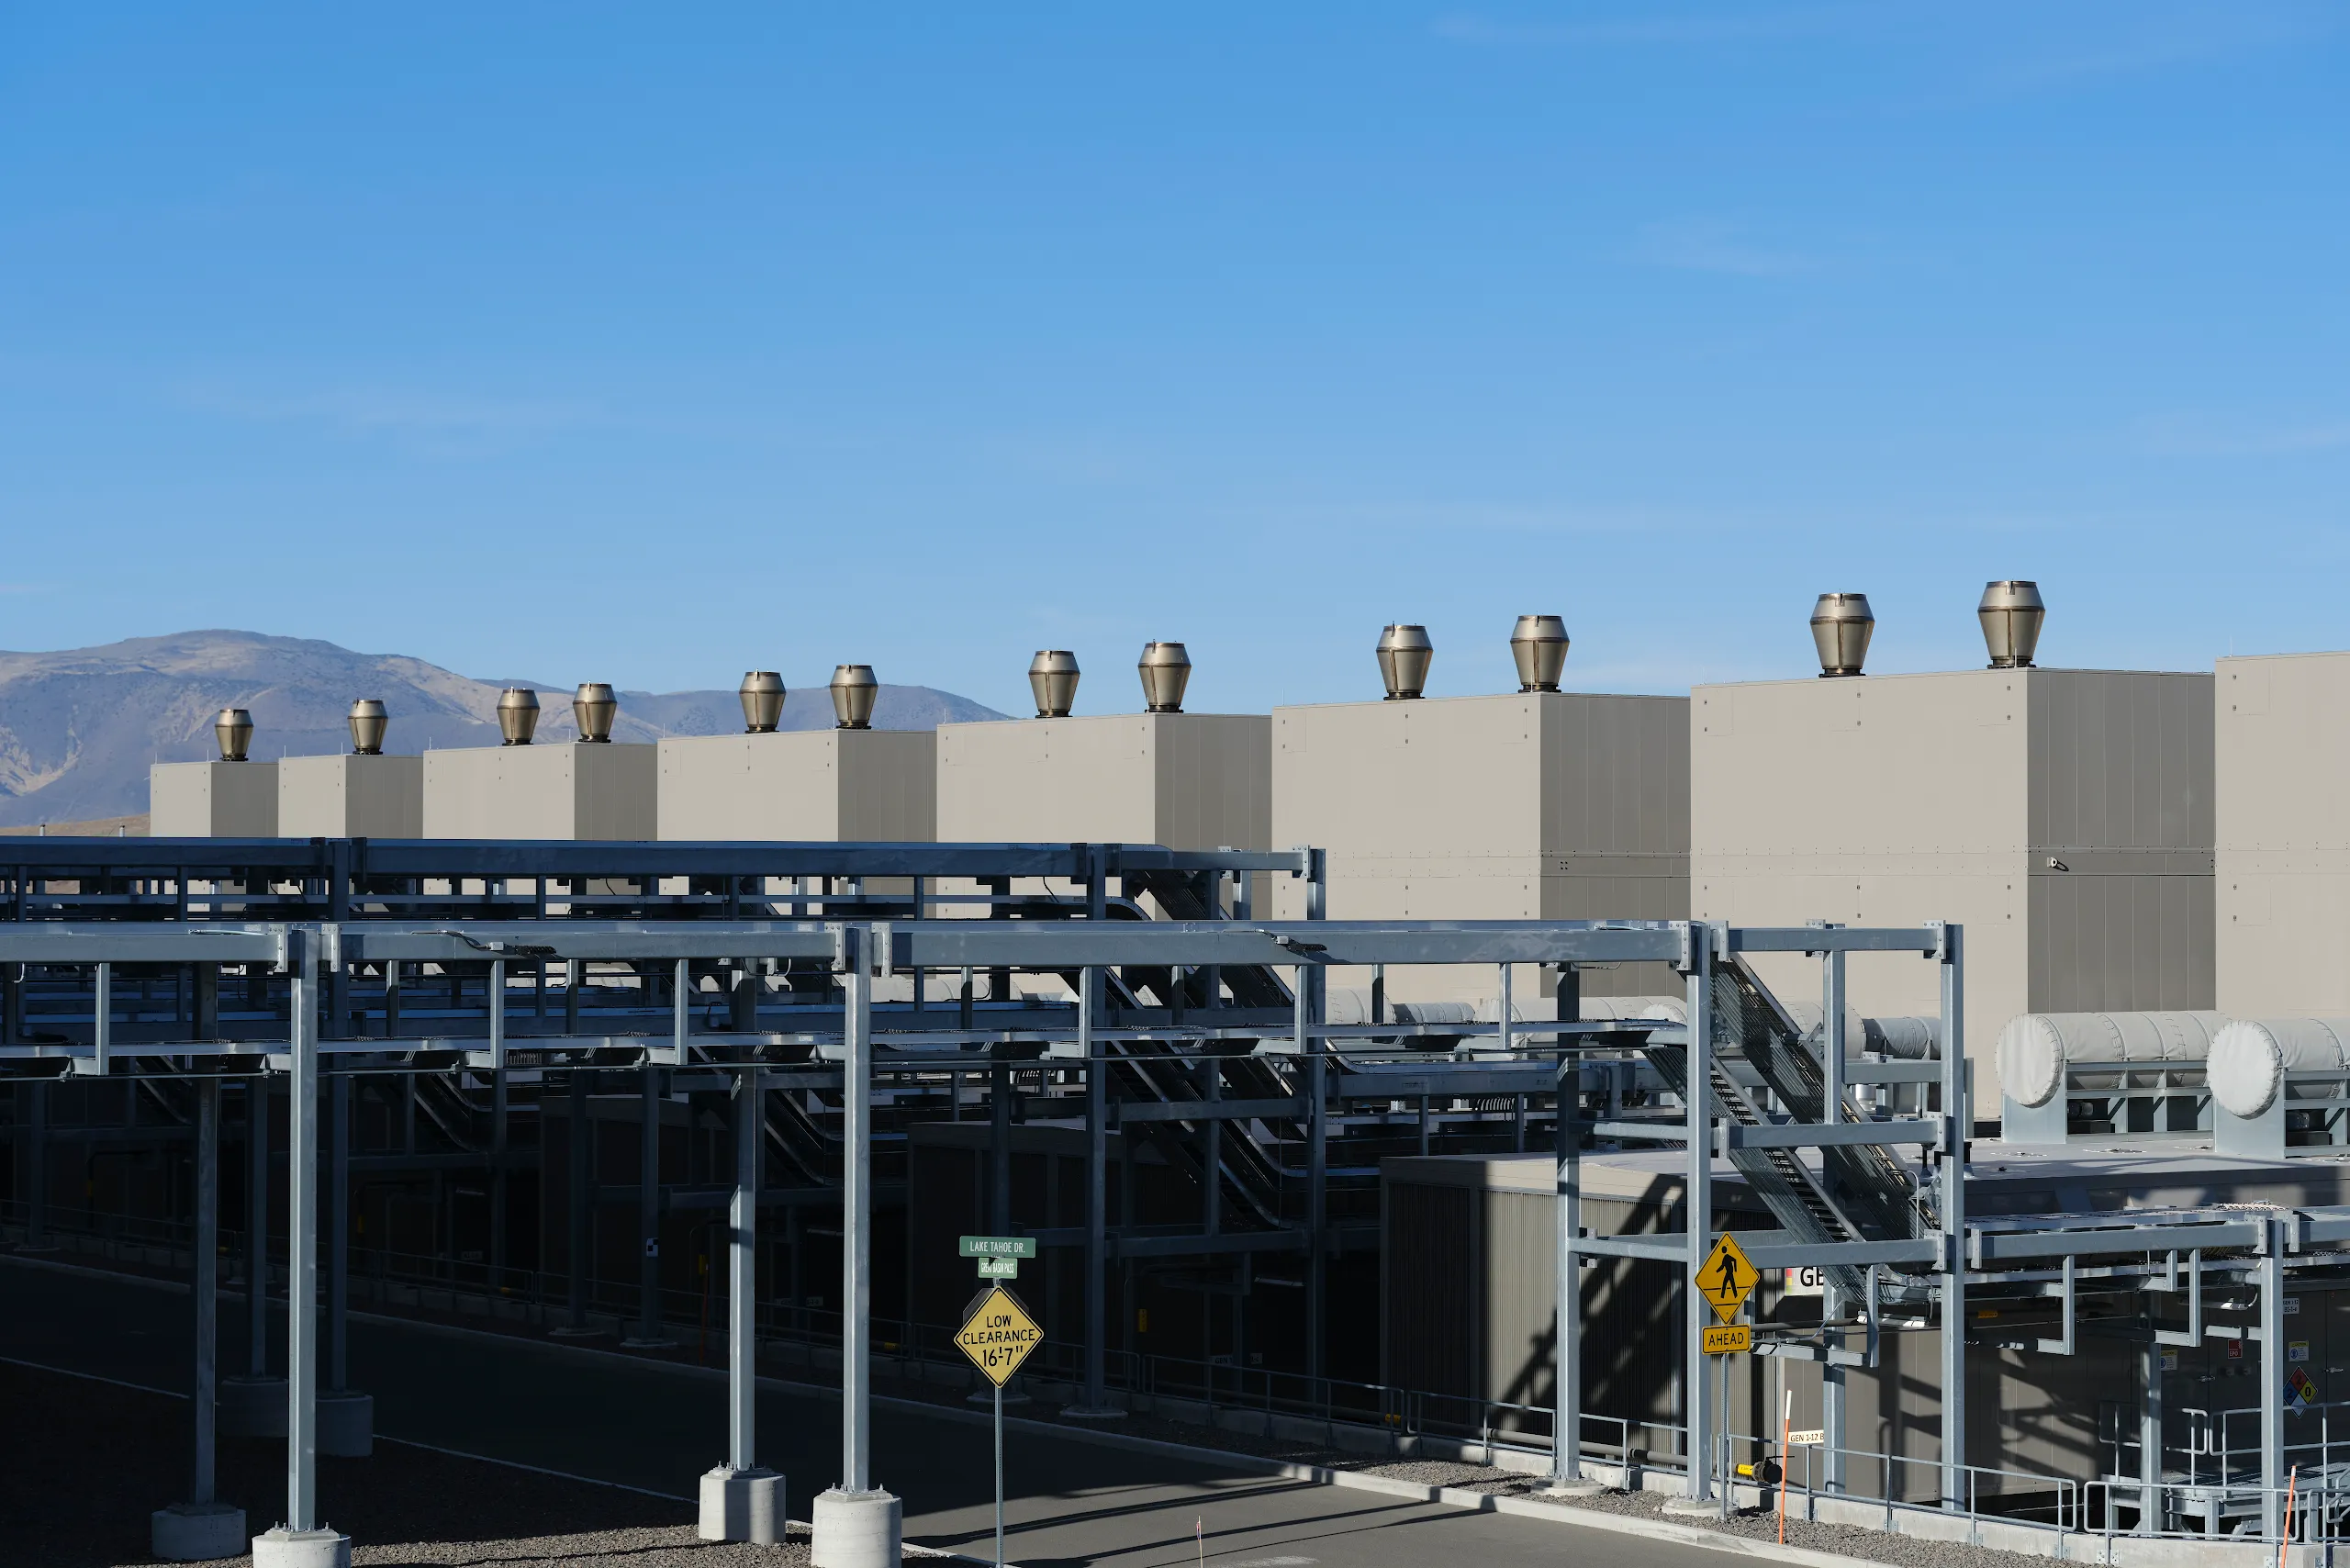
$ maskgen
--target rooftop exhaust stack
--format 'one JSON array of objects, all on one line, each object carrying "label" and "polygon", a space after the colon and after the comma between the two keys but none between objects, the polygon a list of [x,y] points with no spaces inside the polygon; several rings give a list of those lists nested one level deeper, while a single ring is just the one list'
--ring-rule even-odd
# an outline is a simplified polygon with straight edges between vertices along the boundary
[{"label": "rooftop exhaust stack", "polygon": [[1034,656],[1028,673],[1038,718],[1059,718],[1070,715],[1080,673],[1075,655],[1068,650],[1039,650]]},{"label": "rooftop exhaust stack", "polygon": [[772,734],[778,732],[786,697],[786,688],[778,673],[771,671],[751,671],[744,674],[738,694],[745,721],[745,734]]},{"label": "rooftop exhaust stack", "polygon": [[248,760],[249,748],[254,727],[250,711],[241,708],[224,708],[216,717],[215,731],[220,759],[225,762],[243,762]]},{"label": "rooftop exhaust stack", "polygon": [[1192,666],[1184,644],[1177,642],[1152,642],[1145,645],[1137,666],[1148,713],[1180,713]]},{"label": "rooftop exhaust stack", "polygon": [[1977,611],[1989,655],[1989,668],[2031,668],[2047,610],[2033,581],[2010,579],[1987,583]]},{"label": "rooftop exhaust stack", "polygon": [[354,701],[348,712],[347,719],[354,756],[380,756],[388,723],[386,709],[379,700],[363,699]]},{"label": "rooftop exhaust stack", "polygon": [[878,684],[871,666],[864,665],[843,665],[837,666],[830,684],[830,692],[836,716],[836,729],[867,731],[878,695]]},{"label": "rooftop exhaust stack", "polygon": [[540,704],[536,692],[529,688],[506,688],[498,702],[498,719],[504,745],[527,745],[532,744],[540,711]]},{"label": "rooftop exhaust stack", "polygon": [[1388,700],[1421,699],[1433,655],[1433,645],[1423,625],[1412,624],[1390,624],[1383,629],[1375,650]]},{"label": "rooftop exhaust stack", "polygon": [[1820,594],[1809,622],[1824,678],[1861,676],[1875,622],[1864,593],[1830,593]]},{"label": "rooftop exhaust stack", "polygon": [[581,683],[576,689],[573,703],[574,715],[581,743],[609,744],[619,704],[613,688],[607,683]]},{"label": "rooftop exhaust stack", "polygon": [[1561,618],[1555,615],[1522,615],[1518,619],[1510,643],[1521,685],[1520,693],[1557,692],[1571,642]]}]

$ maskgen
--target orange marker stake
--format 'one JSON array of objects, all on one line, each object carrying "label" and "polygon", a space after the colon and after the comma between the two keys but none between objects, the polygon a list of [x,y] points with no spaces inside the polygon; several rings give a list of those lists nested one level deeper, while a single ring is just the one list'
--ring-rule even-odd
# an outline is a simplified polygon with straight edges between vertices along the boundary
[{"label": "orange marker stake", "polygon": [[1778,1544],[1784,1546],[1789,1466],[1791,1460],[1791,1450],[1788,1443],[1791,1417],[1792,1390],[1784,1394],[1781,1460],[1782,1473],[1779,1481],[1778,1517]]},{"label": "orange marker stake", "polygon": [[2284,1516],[2284,1526],[2280,1537],[2278,1568],[2285,1568],[2291,1532],[2298,1469],[2296,1464],[2288,1473],[2288,1489]]}]

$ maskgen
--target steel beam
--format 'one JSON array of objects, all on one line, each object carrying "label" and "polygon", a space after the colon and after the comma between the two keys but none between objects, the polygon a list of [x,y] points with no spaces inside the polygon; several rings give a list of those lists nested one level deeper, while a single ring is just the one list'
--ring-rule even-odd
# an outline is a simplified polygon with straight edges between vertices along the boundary
[{"label": "steel beam", "polygon": [[856,1495],[872,1491],[870,1462],[871,1247],[873,1216],[871,1159],[871,958],[864,927],[837,926],[845,974],[847,1061],[844,1112],[843,1417],[843,1490]]}]

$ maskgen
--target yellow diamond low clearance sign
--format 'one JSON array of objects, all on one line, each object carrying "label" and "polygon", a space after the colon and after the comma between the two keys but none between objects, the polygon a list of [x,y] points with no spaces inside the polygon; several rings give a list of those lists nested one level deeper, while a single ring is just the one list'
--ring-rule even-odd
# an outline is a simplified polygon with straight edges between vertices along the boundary
[{"label": "yellow diamond low clearance sign", "polygon": [[1000,1285],[988,1290],[955,1338],[955,1342],[979,1369],[999,1388],[1007,1383],[1028,1355],[1042,1342],[1042,1331],[1018,1300]]},{"label": "yellow diamond low clearance sign", "polygon": [[1696,1273],[1696,1285],[1724,1324],[1732,1321],[1759,1281],[1759,1272],[1728,1232],[1724,1232]]}]

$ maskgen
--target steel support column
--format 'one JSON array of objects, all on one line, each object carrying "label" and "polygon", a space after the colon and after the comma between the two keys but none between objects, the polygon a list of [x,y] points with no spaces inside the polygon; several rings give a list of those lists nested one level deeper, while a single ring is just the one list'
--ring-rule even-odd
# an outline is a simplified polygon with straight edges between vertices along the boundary
[{"label": "steel support column", "polygon": [[246,1080],[247,1215],[245,1246],[245,1273],[249,1338],[249,1375],[257,1378],[267,1375],[268,1205],[270,1179],[270,1098],[267,1076],[257,1074]]},{"label": "steel support column", "polygon": [[756,1227],[763,1136],[761,1105],[764,1091],[761,1071],[753,1066],[740,1075],[735,1092],[735,1184],[729,1209],[729,1465],[738,1473],[756,1470]]},{"label": "steel support column", "polygon": [[338,1393],[346,1390],[348,1374],[347,1335],[351,1209],[349,1183],[352,1128],[351,1105],[352,1081],[348,1074],[337,1072],[328,1088],[330,1155],[327,1215],[329,1255],[328,1278],[328,1388]]},{"label": "steel support column", "polygon": [[592,1247],[591,1218],[593,1195],[591,1189],[589,1098],[591,1073],[575,1067],[569,1075],[566,1182],[568,1273],[566,1287],[568,1316],[567,1332],[579,1336],[588,1333],[588,1291]]},{"label": "steel support column", "polygon": [[[48,1113],[50,1081],[39,1079],[20,1082],[19,1093],[24,1097],[26,1146],[23,1158],[27,1182],[27,1225],[22,1250],[33,1253],[50,1250],[46,1233],[49,1182]],[[20,991],[23,983],[20,977],[16,989]]]},{"label": "steel support column", "polygon": [[1966,1391],[1964,1249],[1965,1216],[1964,1176],[1967,1142],[1972,1131],[1967,1090],[1964,1022],[1963,928],[1958,924],[1943,924],[1939,953],[1942,1121],[1942,1132],[1939,1200],[1942,1249],[1940,1354],[1942,1423],[1941,1446],[1942,1493],[1944,1507],[1954,1511],[1966,1506]]},{"label": "steel support column", "polygon": [[1706,1504],[1713,1495],[1717,1418],[1703,1335],[1708,1313],[1694,1284],[1712,1242],[1712,975],[1714,928],[1705,923],[1689,923],[1683,962],[1686,986],[1686,1075],[1684,1198],[1686,1255],[1681,1289],[1684,1327],[1684,1387],[1689,1483],[1687,1499],[1691,1506]]},{"label": "steel support column", "polygon": [[319,955],[316,933],[297,926],[289,933],[290,988],[288,1194],[287,1384],[287,1528],[297,1532],[319,1529],[316,1488],[317,1297],[318,1275],[319,1057],[318,1048]]},{"label": "steel support column", "polygon": [[1564,1489],[1581,1482],[1580,1442],[1583,1318],[1577,1240],[1580,1235],[1581,1137],[1579,1058],[1568,1049],[1559,1051],[1555,1097],[1555,1157],[1554,1387],[1552,1486]]},{"label": "steel support column", "polygon": [[2284,1315],[2283,1267],[2285,1231],[2283,1223],[2271,1219],[2265,1226],[2266,1257],[2256,1268],[2259,1282],[2260,1366],[2259,1439],[2264,1534],[2273,1541],[2282,1529],[2282,1494],[2287,1483],[2284,1451],[2285,1380],[2287,1373]]},{"label": "steel support column", "polygon": [[[1829,1356],[1821,1367],[1822,1428],[1827,1450],[1823,1455],[1823,1484],[1831,1495],[1847,1491],[1846,1440],[1848,1423],[1847,1370],[1832,1358],[1843,1346],[1844,1334],[1835,1326],[1845,1308],[1841,1291],[1823,1270],[1822,1303],[1823,1345]],[[1824,1107],[1830,1126],[1843,1121],[1847,1042],[1844,1014],[1845,1001],[1846,955],[1839,949],[1823,954],[1823,1052]],[[1823,1162],[1823,1178],[1832,1182],[1832,1167]]]},{"label": "steel support column", "polygon": [[845,961],[844,1200],[843,1359],[843,1490],[853,1495],[873,1491],[870,1475],[870,1350],[871,1239],[873,1218],[871,1157],[871,959],[867,928],[852,925],[842,929],[842,951]]},{"label": "steel support column", "polygon": [[1107,1047],[1094,1038],[1093,1021],[1100,987],[1100,969],[1091,966],[1080,968],[1078,1003],[1078,1051],[1086,1064],[1087,1132],[1086,1249],[1084,1372],[1085,1394],[1081,1407],[1063,1414],[1099,1418],[1121,1414],[1109,1406],[1106,1393],[1107,1162],[1106,1136],[1108,1070]]},{"label": "steel support column", "polygon": [[198,1506],[215,1502],[217,1483],[216,1416],[218,1391],[218,1312],[220,1080],[208,1076],[198,1081],[194,1228],[194,1280],[195,1355],[193,1460],[190,1502]]},{"label": "steel support column", "polygon": [[659,1297],[661,1274],[659,1255],[661,1199],[659,1155],[661,1130],[661,1069],[648,1065],[640,1071],[640,1157],[638,1211],[641,1252],[640,1266],[640,1314],[636,1333],[627,1343],[637,1346],[658,1346],[667,1343],[663,1334]]}]

